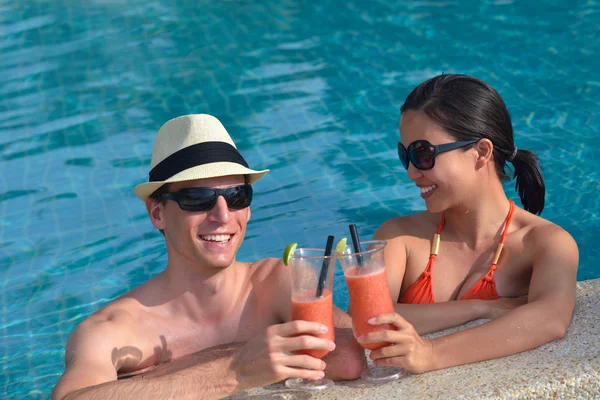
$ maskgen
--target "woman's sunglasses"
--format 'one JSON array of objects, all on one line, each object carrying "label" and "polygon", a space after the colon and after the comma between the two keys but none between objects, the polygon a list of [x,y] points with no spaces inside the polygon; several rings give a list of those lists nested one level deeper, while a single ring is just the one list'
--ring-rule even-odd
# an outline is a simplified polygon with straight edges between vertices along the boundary
[{"label": "woman's sunglasses", "polygon": [[401,142],[398,142],[398,156],[403,166],[408,170],[410,161],[418,170],[428,170],[433,168],[435,164],[435,157],[440,154],[448,151],[468,146],[477,142],[478,140],[459,141],[440,145],[434,145],[426,140],[419,140],[412,142],[406,149]]},{"label": "woman's sunglasses", "polygon": [[238,210],[249,207],[251,203],[253,192],[250,184],[242,185],[224,188],[207,188],[201,187],[185,188],[173,193],[167,193],[160,196],[163,199],[172,200],[178,203],[181,210],[194,212],[207,211],[212,209],[215,205],[219,196],[223,196],[227,204],[229,209]]}]

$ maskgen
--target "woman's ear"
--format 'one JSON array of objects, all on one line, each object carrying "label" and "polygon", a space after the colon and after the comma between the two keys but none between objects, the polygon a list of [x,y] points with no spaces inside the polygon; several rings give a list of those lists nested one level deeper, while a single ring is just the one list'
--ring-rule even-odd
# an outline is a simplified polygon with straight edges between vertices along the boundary
[{"label": "woman's ear", "polygon": [[474,146],[474,149],[477,153],[476,166],[481,169],[484,166],[492,159],[494,147],[492,143],[489,139],[484,138],[479,140]]}]

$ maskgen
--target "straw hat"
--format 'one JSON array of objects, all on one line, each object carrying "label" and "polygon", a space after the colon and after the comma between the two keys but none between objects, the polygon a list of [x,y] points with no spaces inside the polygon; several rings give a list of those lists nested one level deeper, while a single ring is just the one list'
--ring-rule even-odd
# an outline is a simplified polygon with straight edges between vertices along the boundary
[{"label": "straw hat", "polygon": [[160,129],[155,139],[152,155],[148,182],[137,185],[133,190],[136,196],[144,201],[156,190],[166,183],[234,175],[246,175],[248,183],[254,183],[270,170],[255,171],[249,168],[243,157],[238,151],[232,139],[220,121],[215,117],[205,114],[193,114],[179,117],[167,121]]}]

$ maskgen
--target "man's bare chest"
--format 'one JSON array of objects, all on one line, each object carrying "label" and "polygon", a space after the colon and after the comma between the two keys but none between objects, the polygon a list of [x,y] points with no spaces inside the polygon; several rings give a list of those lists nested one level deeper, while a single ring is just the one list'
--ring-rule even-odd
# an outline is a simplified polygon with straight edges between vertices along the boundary
[{"label": "man's bare chest", "polygon": [[128,346],[129,351],[135,347],[136,361],[123,352],[122,356],[129,357],[129,362],[123,364],[119,370],[119,374],[144,371],[155,366],[165,364],[211,348],[229,343],[245,342],[264,336],[267,327],[280,322],[276,316],[272,314],[271,310],[253,302],[250,302],[238,310],[216,318],[204,318],[196,319],[184,317],[158,317],[146,316],[136,328],[139,340],[133,346]]}]

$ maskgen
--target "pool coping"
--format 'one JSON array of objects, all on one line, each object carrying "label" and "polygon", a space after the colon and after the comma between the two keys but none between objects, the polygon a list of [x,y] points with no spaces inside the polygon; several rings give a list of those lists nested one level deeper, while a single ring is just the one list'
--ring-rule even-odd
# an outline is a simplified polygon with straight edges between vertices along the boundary
[{"label": "pool coping", "polygon": [[[232,399],[344,399],[380,399],[401,397],[408,399],[513,399],[600,398],[600,333],[597,327],[600,323],[600,279],[577,282],[577,298],[573,319],[565,337],[532,350],[504,358],[476,363],[418,375],[411,375],[397,381],[377,386],[368,386],[364,381],[336,382],[336,387],[321,393],[293,392],[280,383],[261,388],[252,389],[230,397]],[[447,330],[426,337],[442,335],[483,323],[484,319]]]}]

